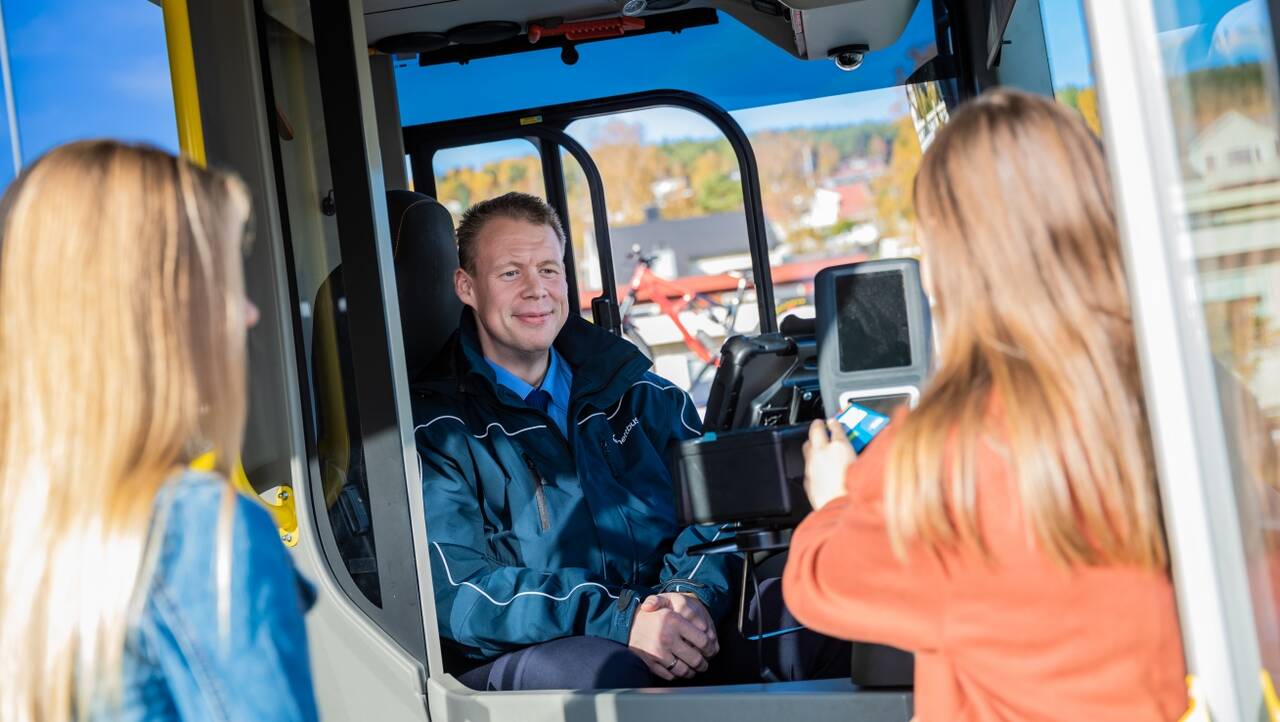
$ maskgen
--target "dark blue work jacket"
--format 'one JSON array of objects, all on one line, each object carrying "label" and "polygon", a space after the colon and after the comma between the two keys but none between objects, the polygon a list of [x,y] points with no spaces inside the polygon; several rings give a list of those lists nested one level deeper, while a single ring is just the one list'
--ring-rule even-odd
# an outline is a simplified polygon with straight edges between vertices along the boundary
[{"label": "dark blue work jacket", "polygon": [[729,558],[722,555],[690,555],[687,548],[725,535],[719,527],[678,527],[675,517],[673,484],[665,459],[672,444],[700,435],[700,420],[687,393],[648,370],[649,361],[631,344],[572,315],[554,345],[573,372],[567,438],[550,418],[498,384],[480,351],[473,314],[465,309],[460,329],[425,380],[414,385],[415,435],[420,458],[436,608],[442,635],[470,659],[485,660],[526,646],[568,636],[587,635],[627,642],[634,612],[643,596],[662,590],[695,593],[718,620],[730,607]]}]

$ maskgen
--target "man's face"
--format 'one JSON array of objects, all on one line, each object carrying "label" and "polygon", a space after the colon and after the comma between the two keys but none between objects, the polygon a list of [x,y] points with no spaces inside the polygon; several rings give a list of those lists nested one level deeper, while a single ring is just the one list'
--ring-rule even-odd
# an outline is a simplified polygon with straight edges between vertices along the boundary
[{"label": "man's face", "polygon": [[455,289],[462,302],[473,309],[478,323],[481,345],[485,355],[497,362],[537,359],[549,350],[568,317],[567,286],[560,242],[552,227],[513,219],[498,217],[485,222],[475,240],[474,276],[459,268],[455,276]]}]

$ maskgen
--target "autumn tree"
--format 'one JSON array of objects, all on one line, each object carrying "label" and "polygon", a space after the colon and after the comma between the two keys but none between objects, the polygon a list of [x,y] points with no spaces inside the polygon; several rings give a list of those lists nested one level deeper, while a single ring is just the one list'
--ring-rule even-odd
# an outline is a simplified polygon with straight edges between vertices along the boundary
[{"label": "autumn tree", "polygon": [[534,154],[516,157],[510,157],[488,163],[479,168],[464,166],[451,169],[436,178],[436,194],[441,203],[459,210],[464,209],[478,202],[507,192],[516,191],[539,195],[544,193],[540,161]]},{"label": "autumn tree", "polygon": [[890,236],[908,234],[914,226],[915,216],[911,195],[915,177],[921,164],[922,154],[912,119],[909,115],[896,120],[894,139],[891,146],[889,163],[884,173],[873,181],[872,189],[877,216],[883,235]]},{"label": "autumn tree", "polygon": [[765,131],[756,134],[751,138],[759,171],[762,197],[765,213],[768,218],[786,227],[792,226],[807,208],[815,186],[812,170],[813,163],[811,137],[804,133],[784,131]]},{"label": "autumn tree", "polygon": [[1101,125],[1098,110],[1098,101],[1096,88],[1091,86],[1086,88],[1074,87],[1065,88],[1056,94],[1059,101],[1079,112],[1089,127],[1096,135],[1101,136]]},{"label": "autumn tree", "polygon": [[640,223],[644,220],[645,209],[656,204],[652,185],[668,173],[663,159],[654,145],[644,144],[643,125],[614,118],[595,133],[590,142],[591,155],[600,172],[607,199],[610,221],[625,225]]}]

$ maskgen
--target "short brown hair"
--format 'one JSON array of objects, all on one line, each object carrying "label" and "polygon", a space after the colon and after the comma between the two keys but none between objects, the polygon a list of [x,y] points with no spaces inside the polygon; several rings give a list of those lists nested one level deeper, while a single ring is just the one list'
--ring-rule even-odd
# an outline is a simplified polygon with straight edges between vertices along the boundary
[{"label": "short brown hair", "polygon": [[463,215],[456,232],[460,267],[470,274],[475,274],[475,242],[485,224],[492,219],[501,218],[528,222],[537,225],[550,226],[559,240],[563,251],[566,240],[561,222],[555,210],[541,198],[521,192],[510,192],[503,195],[480,202],[470,207]]}]

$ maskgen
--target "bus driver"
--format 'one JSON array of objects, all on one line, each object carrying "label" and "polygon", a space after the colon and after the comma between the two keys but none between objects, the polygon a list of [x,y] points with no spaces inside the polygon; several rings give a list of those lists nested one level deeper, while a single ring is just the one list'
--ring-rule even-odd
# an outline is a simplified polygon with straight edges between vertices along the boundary
[{"label": "bus driver", "polygon": [[[474,689],[584,689],[649,686],[655,680],[760,681],[756,653],[717,655],[721,643],[741,644],[741,634],[716,632],[733,599],[729,578],[736,556],[690,554],[690,547],[722,537],[717,527],[679,527],[675,519],[673,484],[664,459],[670,445],[700,435],[700,420],[687,393],[648,370],[650,362],[633,345],[570,312],[564,262],[565,238],[555,211],[535,196],[512,193],[477,204],[465,213],[457,231],[459,260],[454,289],[465,306],[459,331],[441,353],[428,380],[414,386],[414,411],[438,617],[447,650],[468,660],[472,668],[459,678]],[[817,651],[848,664],[840,643],[809,632],[798,644],[777,645],[779,678],[818,673],[795,650]],[[775,605],[761,603],[766,619],[782,612],[780,589],[774,589]]]}]

